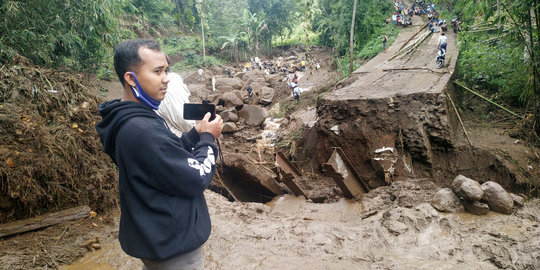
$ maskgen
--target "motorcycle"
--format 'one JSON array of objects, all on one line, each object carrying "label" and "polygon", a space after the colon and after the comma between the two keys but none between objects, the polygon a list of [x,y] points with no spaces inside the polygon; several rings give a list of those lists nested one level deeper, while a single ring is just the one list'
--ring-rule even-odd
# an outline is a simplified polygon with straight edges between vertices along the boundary
[{"label": "motorcycle", "polygon": [[439,49],[438,54],[436,58],[436,67],[439,69],[443,67],[444,65],[445,56],[446,50],[444,48],[440,48],[442,49]]}]

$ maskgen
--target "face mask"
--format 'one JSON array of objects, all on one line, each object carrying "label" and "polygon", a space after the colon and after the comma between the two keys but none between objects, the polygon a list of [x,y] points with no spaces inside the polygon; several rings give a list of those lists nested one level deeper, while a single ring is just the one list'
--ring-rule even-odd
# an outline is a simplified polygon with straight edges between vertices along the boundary
[{"label": "face mask", "polygon": [[134,95],[139,102],[150,107],[156,111],[159,107],[160,103],[161,102],[154,99],[147,94],[141,86],[133,71],[129,73],[133,76],[137,88],[131,87],[133,95]]}]

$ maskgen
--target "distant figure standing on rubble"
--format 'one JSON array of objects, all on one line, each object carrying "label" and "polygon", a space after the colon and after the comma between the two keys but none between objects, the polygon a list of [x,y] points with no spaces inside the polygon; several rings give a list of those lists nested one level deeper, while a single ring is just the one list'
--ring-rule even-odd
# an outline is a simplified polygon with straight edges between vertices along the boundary
[{"label": "distant figure standing on rubble", "polygon": [[382,41],[383,45],[383,50],[387,49],[386,48],[386,44],[388,39],[385,33],[383,33]]},{"label": "distant figure standing on rubble", "polygon": [[199,81],[202,81],[203,79],[203,69],[201,68],[198,69]]},{"label": "distant figure standing on rubble", "polygon": [[216,77],[214,76],[212,76],[212,89],[214,93],[216,89]]},{"label": "distant figure standing on rubble", "polygon": [[300,92],[300,87],[297,85],[299,84],[297,84],[293,91],[294,98],[296,102],[299,102],[300,93],[301,91]]}]

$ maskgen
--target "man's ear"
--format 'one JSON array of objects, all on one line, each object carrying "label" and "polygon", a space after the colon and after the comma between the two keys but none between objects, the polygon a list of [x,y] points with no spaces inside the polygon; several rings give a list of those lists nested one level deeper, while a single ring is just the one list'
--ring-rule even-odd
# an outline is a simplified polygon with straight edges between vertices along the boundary
[{"label": "man's ear", "polygon": [[136,85],[133,75],[129,72],[125,72],[124,75],[124,79],[126,83],[132,87],[136,87]]}]

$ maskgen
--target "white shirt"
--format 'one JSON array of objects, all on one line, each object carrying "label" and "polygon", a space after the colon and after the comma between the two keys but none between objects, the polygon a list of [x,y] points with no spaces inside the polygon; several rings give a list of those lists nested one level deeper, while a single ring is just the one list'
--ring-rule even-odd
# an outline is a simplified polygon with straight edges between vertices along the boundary
[{"label": "white shirt", "polygon": [[442,44],[447,43],[447,38],[448,37],[444,36],[441,35],[438,40],[438,46],[440,46]]}]

